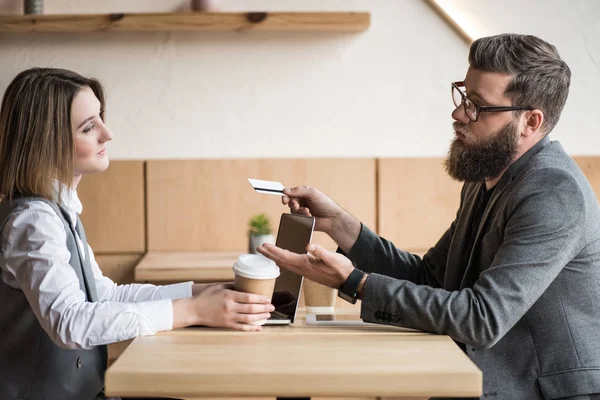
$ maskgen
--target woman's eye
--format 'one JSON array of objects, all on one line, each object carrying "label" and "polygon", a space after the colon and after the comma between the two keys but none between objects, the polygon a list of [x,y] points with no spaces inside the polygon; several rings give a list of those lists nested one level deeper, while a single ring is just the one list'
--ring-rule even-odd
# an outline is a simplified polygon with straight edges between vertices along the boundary
[{"label": "woman's eye", "polygon": [[95,126],[95,124],[91,124],[87,126],[83,129],[84,134],[85,133],[89,133]]}]

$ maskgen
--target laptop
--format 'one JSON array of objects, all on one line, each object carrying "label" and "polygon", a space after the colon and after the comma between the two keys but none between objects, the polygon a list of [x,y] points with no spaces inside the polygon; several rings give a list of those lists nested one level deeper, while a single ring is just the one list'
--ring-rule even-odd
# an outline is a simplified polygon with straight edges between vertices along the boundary
[{"label": "laptop", "polygon": [[[303,277],[281,267],[280,275],[276,280],[272,301],[276,309],[271,314],[271,318],[266,321],[265,326],[272,325],[285,325],[293,323],[296,317],[299,299],[302,288]],[[296,214],[283,213],[281,217],[276,242],[276,246],[289,251],[299,254],[306,254],[306,248],[311,241],[314,228],[315,218]]]}]

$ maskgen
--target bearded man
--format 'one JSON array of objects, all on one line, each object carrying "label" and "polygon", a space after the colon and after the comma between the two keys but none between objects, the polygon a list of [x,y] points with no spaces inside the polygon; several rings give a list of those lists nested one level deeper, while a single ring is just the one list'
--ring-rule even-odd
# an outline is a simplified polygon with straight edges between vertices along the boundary
[{"label": "bearded man", "polygon": [[588,180],[562,146],[548,136],[558,121],[568,95],[571,72],[552,45],[534,36],[505,34],[480,39],[472,43],[469,54],[469,67],[464,81],[452,83],[454,138],[444,165],[450,176],[464,182],[457,217],[441,238],[422,258],[399,249],[367,228],[323,193],[308,187],[286,188],[282,200],[294,212],[316,217],[315,229],[326,232],[339,246],[337,254],[311,244],[306,255],[293,254],[271,245],[264,245],[258,250],[282,267],[339,290],[340,295],[351,300],[362,299],[361,317],[364,321],[399,326],[448,335],[454,339],[483,373],[483,398],[488,399],[598,399],[600,386],[600,207]]}]

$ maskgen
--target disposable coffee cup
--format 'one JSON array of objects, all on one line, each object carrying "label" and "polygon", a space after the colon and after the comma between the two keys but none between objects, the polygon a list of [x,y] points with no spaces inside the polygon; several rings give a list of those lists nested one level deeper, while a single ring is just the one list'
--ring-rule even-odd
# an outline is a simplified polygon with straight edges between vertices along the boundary
[{"label": "disposable coffee cup", "polygon": [[303,287],[304,297],[307,313],[316,314],[333,314],[337,294],[336,290],[307,279],[304,279]]},{"label": "disposable coffee cup", "polygon": [[[273,261],[259,254],[246,254],[239,257],[233,265],[233,271],[235,275],[235,288],[237,291],[261,295],[271,299],[274,290],[276,279],[280,274],[280,269]],[[264,325],[267,320],[262,320],[251,323],[254,325]]]}]

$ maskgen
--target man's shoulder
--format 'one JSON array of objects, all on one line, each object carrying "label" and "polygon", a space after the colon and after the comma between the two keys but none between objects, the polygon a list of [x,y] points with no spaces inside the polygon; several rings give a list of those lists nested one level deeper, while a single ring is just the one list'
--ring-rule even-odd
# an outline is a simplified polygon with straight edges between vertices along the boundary
[{"label": "man's shoulder", "polygon": [[564,209],[576,209],[580,210],[593,207],[598,208],[597,199],[589,181],[572,157],[570,157],[559,142],[551,142],[533,157],[528,162],[509,184],[510,188],[507,192],[507,204],[517,205],[524,201],[540,201],[540,210],[546,209],[546,202],[552,199],[561,204]]},{"label": "man's shoulder", "polygon": [[534,180],[533,177],[538,177],[547,180],[555,179],[559,181],[570,180],[574,181],[579,186],[583,185],[587,180],[580,168],[571,156],[569,156],[558,140],[550,143],[532,158],[523,168],[518,175],[515,183],[522,184]]},{"label": "man's shoulder", "polygon": [[567,169],[576,165],[575,161],[568,154],[562,145],[559,141],[552,141],[534,156],[531,161],[531,166],[544,167],[553,167],[561,169]]}]

